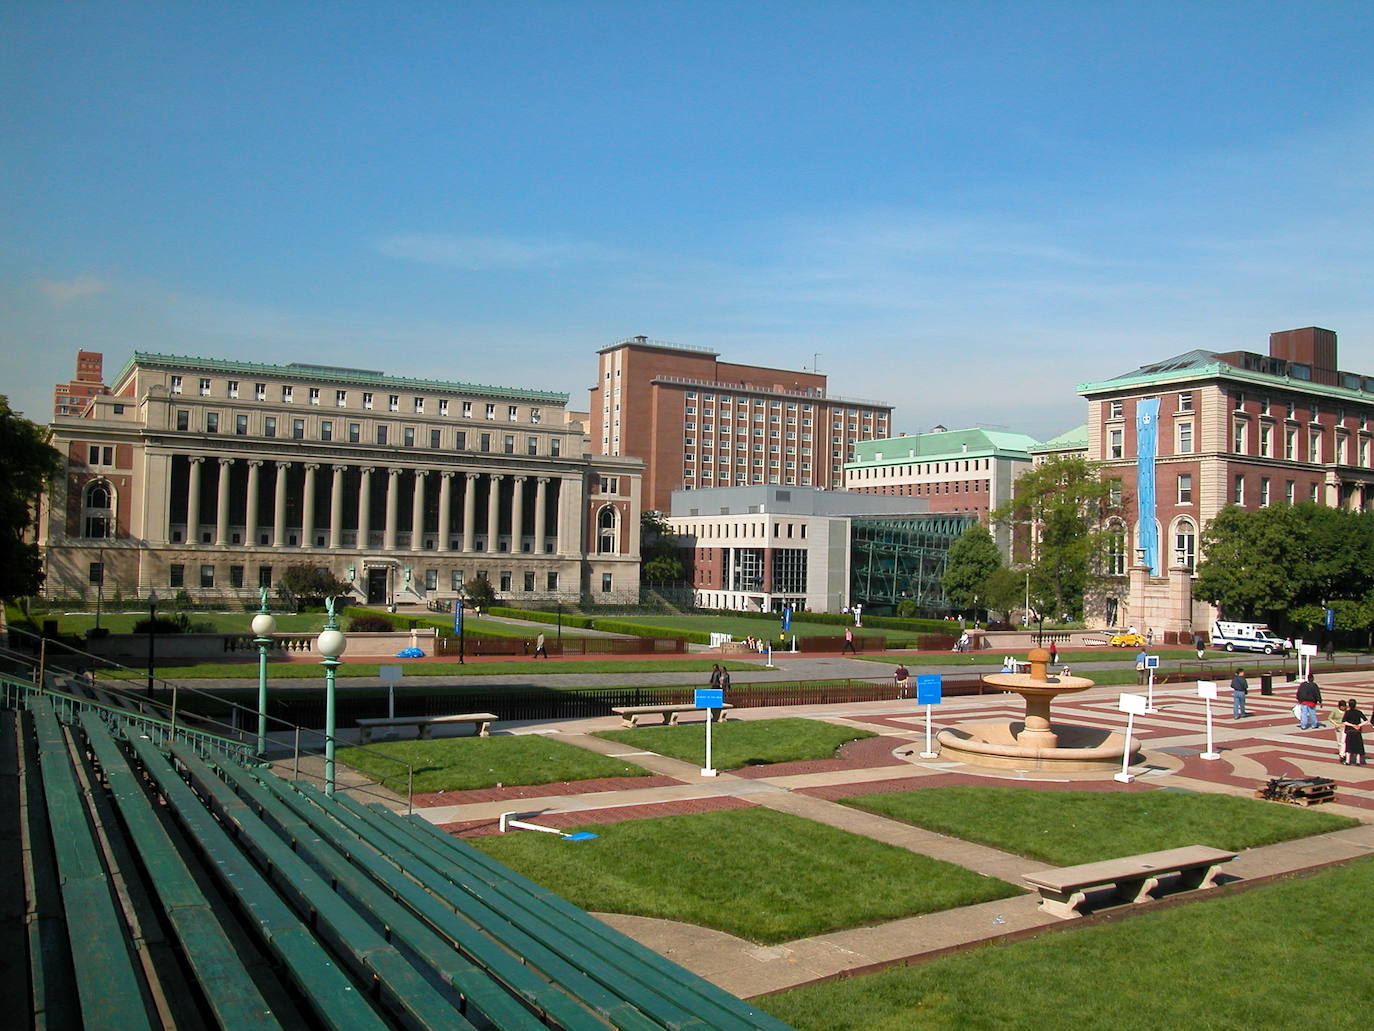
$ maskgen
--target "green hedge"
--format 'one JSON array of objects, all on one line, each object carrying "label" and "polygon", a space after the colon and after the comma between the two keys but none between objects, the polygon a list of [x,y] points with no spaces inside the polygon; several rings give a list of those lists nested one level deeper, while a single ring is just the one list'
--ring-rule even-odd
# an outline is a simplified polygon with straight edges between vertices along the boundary
[{"label": "green hedge", "polygon": [[[957,638],[959,630],[957,622],[936,619],[891,617],[863,614],[864,628],[870,627],[900,630],[916,633],[927,633],[954,634]],[[853,614],[815,612],[808,610],[795,611],[793,617],[795,621],[833,625],[853,625]],[[727,609],[723,610],[698,610],[711,614],[768,621],[777,623],[780,617],[778,612],[757,612]]]},{"label": "green hedge", "polygon": [[[502,606],[492,606],[487,613],[493,616],[518,619],[552,625],[560,623],[559,613]],[[592,617],[564,612],[561,617],[561,625],[591,630],[595,621]]]},{"label": "green hedge", "polygon": [[683,639],[691,643],[710,644],[710,631],[696,631],[652,626],[636,623],[623,622],[611,619],[594,619],[592,628],[600,632],[625,634],[638,637],[658,637]]}]

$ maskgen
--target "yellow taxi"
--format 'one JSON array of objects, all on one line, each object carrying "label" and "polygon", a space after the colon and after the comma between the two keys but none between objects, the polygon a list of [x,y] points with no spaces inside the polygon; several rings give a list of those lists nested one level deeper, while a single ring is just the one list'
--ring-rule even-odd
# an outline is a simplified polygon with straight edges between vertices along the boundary
[{"label": "yellow taxi", "polygon": [[1111,647],[1120,647],[1135,648],[1144,647],[1146,643],[1144,636],[1138,633],[1129,633],[1123,633],[1115,634],[1110,637],[1108,642]]}]

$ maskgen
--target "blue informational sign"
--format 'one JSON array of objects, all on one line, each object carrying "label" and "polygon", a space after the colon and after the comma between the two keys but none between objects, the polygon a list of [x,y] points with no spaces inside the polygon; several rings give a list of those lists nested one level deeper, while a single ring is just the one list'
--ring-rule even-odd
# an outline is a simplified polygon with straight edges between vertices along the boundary
[{"label": "blue informational sign", "polygon": [[790,631],[792,615],[792,609],[790,605],[786,605],[782,612],[782,621],[781,626],[784,633]]},{"label": "blue informational sign", "polygon": [[1156,484],[1155,467],[1158,433],[1159,398],[1148,398],[1137,401],[1137,448],[1138,452],[1136,489],[1138,508],[1137,530],[1139,547],[1144,551],[1144,563],[1151,571],[1152,575],[1160,575],[1159,544],[1156,522]]},{"label": "blue informational sign", "polygon": [[707,709],[720,708],[724,705],[724,693],[722,689],[695,689],[694,694],[694,704],[699,708]]},{"label": "blue informational sign", "polygon": [[453,616],[453,629],[455,635],[461,637],[463,633],[464,609],[464,601],[461,599],[456,599],[454,603]]},{"label": "blue informational sign", "polygon": [[916,700],[918,704],[929,705],[940,704],[942,699],[942,676],[937,674],[917,675],[917,693]]},{"label": "blue informational sign", "polygon": [[1148,655],[1145,660],[1145,665],[1147,669],[1158,669],[1160,664],[1159,656],[1155,655]]},{"label": "blue informational sign", "polygon": [[1327,607],[1324,609],[1325,623],[1325,628],[1328,632],[1334,630],[1335,616],[1336,614],[1333,608]]}]

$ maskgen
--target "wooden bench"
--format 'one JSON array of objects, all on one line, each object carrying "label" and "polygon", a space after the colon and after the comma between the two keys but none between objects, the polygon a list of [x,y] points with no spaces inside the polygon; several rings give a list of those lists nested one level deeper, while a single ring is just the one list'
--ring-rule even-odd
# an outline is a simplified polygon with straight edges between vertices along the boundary
[{"label": "wooden bench", "polygon": [[[620,716],[626,729],[638,727],[638,720],[641,715],[662,715],[664,725],[677,725],[679,716],[683,713],[703,711],[700,707],[689,703],[669,705],[613,706],[611,711]],[[712,711],[718,712],[717,721],[724,722],[726,718],[726,711],[733,707],[729,702]]]},{"label": "wooden bench", "polygon": [[1234,859],[1238,854],[1205,846],[1188,846],[1157,852],[1042,871],[1022,876],[1025,882],[1040,892],[1042,910],[1065,920],[1082,914],[1078,911],[1090,890],[1115,887],[1117,896],[1134,903],[1144,903],[1154,898],[1162,878],[1177,874],[1177,886],[1183,890],[1212,888],[1221,865]]},{"label": "wooden bench", "polygon": [[374,728],[387,727],[402,727],[413,726],[418,728],[417,738],[422,739],[431,738],[432,727],[439,724],[469,723],[475,726],[477,736],[489,737],[490,725],[499,718],[494,714],[488,713],[452,714],[451,715],[360,719],[356,721],[360,731],[359,744],[366,744],[371,741]]}]

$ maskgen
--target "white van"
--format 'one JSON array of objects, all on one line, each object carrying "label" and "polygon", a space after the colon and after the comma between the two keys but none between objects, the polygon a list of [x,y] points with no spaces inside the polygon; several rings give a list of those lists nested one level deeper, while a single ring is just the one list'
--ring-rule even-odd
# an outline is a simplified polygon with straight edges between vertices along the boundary
[{"label": "white van", "polygon": [[1226,621],[1218,621],[1213,624],[1211,635],[1211,646],[1231,652],[1238,651],[1261,652],[1265,654],[1286,654],[1289,649],[1288,643],[1273,634],[1267,624]]}]

